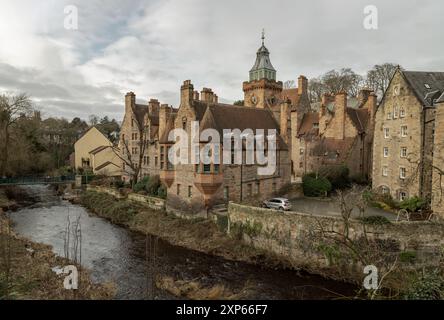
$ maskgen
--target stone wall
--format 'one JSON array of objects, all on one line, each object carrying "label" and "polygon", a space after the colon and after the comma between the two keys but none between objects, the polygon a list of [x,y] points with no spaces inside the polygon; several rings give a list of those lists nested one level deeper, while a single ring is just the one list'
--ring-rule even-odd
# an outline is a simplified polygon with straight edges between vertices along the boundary
[{"label": "stone wall", "polygon": [[131,193],[126,196],[122,194],[117,190],[98,186],[92,186],[88,185],[87,188],[88,191],[93,191],[102,193],[106,193],[113,196],[117,199],[126,199],[137,202],[145,206],[155,210],[165,210],[165,200],[160,198],[147,196],[134,193]]},{"label": "stone wall", "polygon": [[[316,216],[295,212],[280,212],[273,210],[257,208],[230,203],[228,211],[228,233],[234,236],[239,236],[239,230],[242,230],[241,236],[245,242],[253,246],[275,254],[291,262],[294,267],[301,268],[314,272],[328,275],[334,278],[352,280],[359,283],[364,276],[362,263],[351,260],[346,262],[342,268],[332,267],[332,258],[334,254],[326,249],[323,237],[317,237],[316,233],[322,228],[329,233],[337,232],[342,234],[344,230],[344,224],[341,218],[326,216]],[[417,268],[427,265],[439,265],[444,245],[444,225],[430,222],[402,222],[379,225],[373,224],[364,224],[357,220],[351,220],[349,227],[349,237],[357,241],[365,235],[370,239],[377,241],[384,241],[390,244],[390,252],[400,257],[412,255],[416,258],[414,263],[406,266]],[[375,266],[380,267],[376,261]]]}]

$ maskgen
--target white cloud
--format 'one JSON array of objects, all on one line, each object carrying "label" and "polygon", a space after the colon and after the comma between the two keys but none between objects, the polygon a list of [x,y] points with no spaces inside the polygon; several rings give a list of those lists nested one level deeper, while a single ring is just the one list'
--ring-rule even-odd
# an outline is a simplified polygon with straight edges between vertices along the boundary
[{"label": "white cloud", "polygon": [[[85,116],[92,113],[122,117],[123,95],[128,91],[135,91],[140,99],[158,98],[163,102],[177,105],[180,85],[184,79],[191,79],[198,90],[204,86],[211,87],[222,99],[235,100],[242,98],[242,81],[246,80],[260,42],[260,30],[266,28],[266,44],[271,52],[271,58],[281,80],[296,79],[300,73],[312,77],[334,68],[351,67],[359,72],[364,72],[376,63],[391,62],[399,63],[409,69],[444,70],[443,44],[440,40],[440,19],[444,14],[444,5],[437,1],[372,1],[379,9],[379,29],[375,31],[363,30],[363,10],[368,1],[328,0],[307,2],[290,0],[274,1],[233,1],[175,0],[87,1],[49,0],[43,1],[18,0],[0,4],[0,73],[0,89],[26,91],[36,98],[48,115]],[[63,7],[68,4],[77,5],[79,10],[79,31],[70,31],[63,28]]]}]

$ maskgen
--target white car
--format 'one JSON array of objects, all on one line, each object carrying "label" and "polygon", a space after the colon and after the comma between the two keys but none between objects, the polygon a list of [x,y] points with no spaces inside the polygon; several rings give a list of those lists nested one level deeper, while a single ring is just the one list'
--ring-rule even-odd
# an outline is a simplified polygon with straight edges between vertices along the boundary
[{"label": "white car", "polygon": [[288,199],[284,198],[272,198],[272,199],[264,201],[262,204],[262,207],[265,208],[274,209],[284,211],[288,211],[291,209],[291,205]]}]

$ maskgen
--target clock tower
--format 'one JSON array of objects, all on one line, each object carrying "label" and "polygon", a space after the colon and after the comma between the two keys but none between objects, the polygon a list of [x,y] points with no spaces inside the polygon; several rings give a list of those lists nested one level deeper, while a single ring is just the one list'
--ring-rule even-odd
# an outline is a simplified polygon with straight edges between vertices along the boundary
[{"label": "clock tower", "polygon": [[248,107],[266,108],[267,107],[276,112],[280,107],[280,102],[283,85],[281,81],[276,82],[276,71],[270,61],[270,53],[264,44],[265,36],[263,31],[262,33],[262,45],[258,50],[256,54],[256,61],[249,73],[249,81],[243,83],[244,99],[244,105]]}]

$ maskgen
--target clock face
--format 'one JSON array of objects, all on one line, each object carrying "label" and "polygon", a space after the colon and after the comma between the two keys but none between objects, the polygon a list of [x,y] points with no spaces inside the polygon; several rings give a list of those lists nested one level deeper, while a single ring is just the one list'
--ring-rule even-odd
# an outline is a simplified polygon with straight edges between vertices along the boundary
[{"label": "clock face", "polygon": [[254,95],[251,96],[251,101],[253,104],[257,104],[258,100],[256,96]]}]

